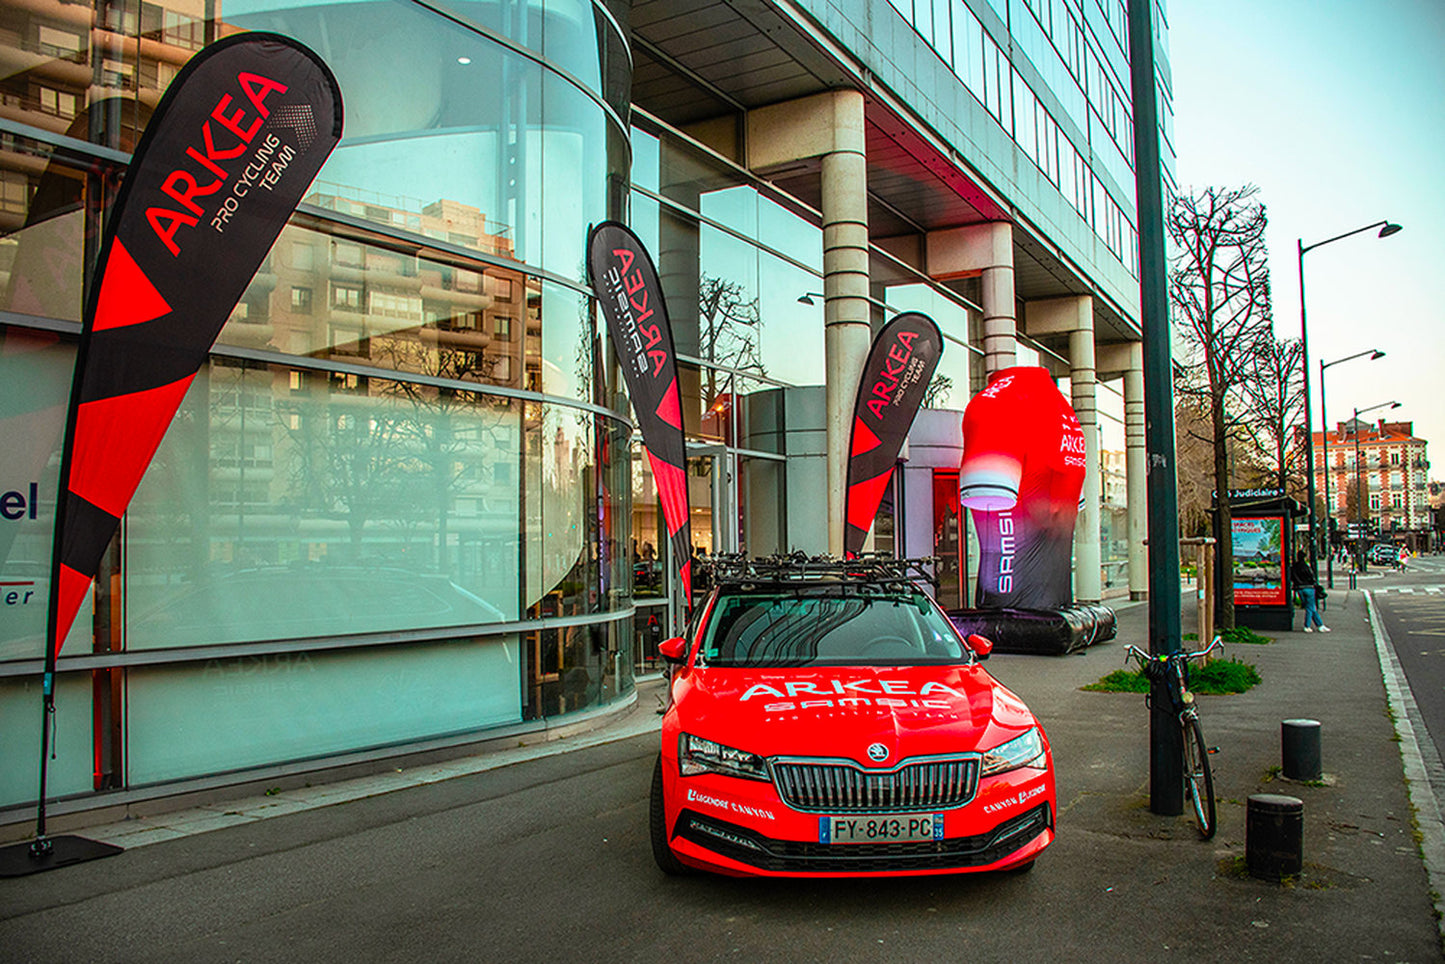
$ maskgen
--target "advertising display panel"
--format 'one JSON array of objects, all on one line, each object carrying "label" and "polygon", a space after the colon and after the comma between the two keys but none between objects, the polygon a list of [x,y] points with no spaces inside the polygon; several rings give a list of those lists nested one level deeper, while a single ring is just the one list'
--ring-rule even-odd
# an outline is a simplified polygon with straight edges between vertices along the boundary
[{"label": "advertising display panel", "polygon": [[1232,568],[1235,603],[1239,604],[1284,606],[1288,604],[1285,555],[1283,549],[1285,519],[1281,516],[1232,518],[1233,557]]}]

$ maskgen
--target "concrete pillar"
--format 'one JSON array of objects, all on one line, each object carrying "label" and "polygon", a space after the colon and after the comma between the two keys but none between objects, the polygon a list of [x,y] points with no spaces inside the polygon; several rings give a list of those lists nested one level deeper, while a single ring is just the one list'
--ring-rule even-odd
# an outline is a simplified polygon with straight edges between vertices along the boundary
[{"label": "concrete pillar", "polygon": [[1092,298],[1086,295],[1028,302],[1026,309],[1026,327],[1031,338],[1052,334],[1068,334],[1071,402],[1085,439],[1085,476],[1074,542],[1074,600],[1081,602],[1099,602],[1102,598],[1102,560],[1100,538],[1101,473],[1096,395],[1096,372]]},{"label": "concrete pillar", "polygon": [[1105,346],[1099,349],[1098,367],[1100,372],[1121,373],[1123,378],[1125,415],[1128,561],[1128,579],[1131,600],[1146,600],[1148,591],[1148,560],[1145,542],[1147,535],[1147,471],[1145,429],[1143,354],[1142,342]]},{"label": "concrete pillar", "polygon": [[821,161],[821,179],[825,313],[826,415],[828,462],[827,504],[829,553],[842,555],[843,546],[847,451],[854,403],[870,343],[866,157],[863,95],[859,92],[843,89],[751,111],[747,121],[748,167],[758,170],[817,156]]},{"label": "concrete pillar", "polygon": [[1129,584],[1131,601],[1147,599],[1149,580],[1147,547],[1147,468],[1145,426],[1145,392],[1142,342],[1130,343],[1130,364],[1124,375],[1126,451],[1126,476],[1128,507],[1127,526],[1129,545]]},{"label": "concrete pillar", "polygon": [[976,276],[980,278],[984,361],[987,375],[1016,364],[1017,329],[1012,250],[1012,227],[1008,222],[991,222],[929,233],[926,240],[927,274],[939,280]]}]

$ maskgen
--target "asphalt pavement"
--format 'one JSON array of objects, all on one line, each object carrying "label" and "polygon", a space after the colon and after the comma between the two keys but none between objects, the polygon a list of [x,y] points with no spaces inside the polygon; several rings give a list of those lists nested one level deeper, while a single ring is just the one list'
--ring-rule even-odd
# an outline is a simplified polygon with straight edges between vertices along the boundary
[{"label": "asphalt pavement", "polygon": [[[656,745],[658,683],[643,684],[635,708],[585,736],[272,798],[233,801],[76,831],[127,845],[119,856],[0,883],[0,961],[466,961],[941,960],[1440,961],[1439,899],[1445,840],[1415,736],[1420,728],[1388,638],[1361,590],[1331,593],[1327,634],[1281,633],[1268,645],[1230,647],[1227,656],[1255,664],[1263,682],[1246,694],[1200,698],[1202,724],[1213,755],[1221,830],[1203,842],[1188,816],[1162,817],[1149,812],[1147,712],[1141,695],[1085,692],[1080,687],[1123,665],[1124,642],[1147,643],[1147,607],[1119,607],[1119,638],[1071,657],[994,656],[986,665],[1037,712],[1053,743],[1059,799],[1058,838],[1029,874],[876,881],[745,881],[661,876],[647,851],[645,796]],[[1256,793],[1287,794],[1303,802],[1303,872],[1283,882],[1252,878],[1246,860],[1246,800]],[[1299,717],[1320,721],[1324,778],[1305,784],[1281,776],[1281,721]]]}]

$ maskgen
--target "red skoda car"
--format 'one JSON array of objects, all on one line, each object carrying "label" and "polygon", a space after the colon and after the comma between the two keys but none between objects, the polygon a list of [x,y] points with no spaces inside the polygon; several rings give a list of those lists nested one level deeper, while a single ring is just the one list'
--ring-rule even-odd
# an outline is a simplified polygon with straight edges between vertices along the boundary
[{"label": "red skoda car", "polygon": [[669,874],[699,869],[737,876],[844,876],[911,875],[1027,869],[1054,838],[1055,788],[1048,740],[1027,706],[979,665],[991,646],[982,636],[962,639],[944,613],[911,577],[922,571],[894,560],[825,561],[784,558],[714,562],[714,584],[687,637],[669,640],[660,647],[673,668],[650,804],[651,841],[657,864]]}]

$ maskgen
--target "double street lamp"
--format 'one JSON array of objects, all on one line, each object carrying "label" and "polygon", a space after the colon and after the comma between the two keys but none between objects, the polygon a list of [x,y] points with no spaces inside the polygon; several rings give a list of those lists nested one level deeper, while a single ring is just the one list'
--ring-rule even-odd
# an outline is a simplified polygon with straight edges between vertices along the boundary
[{"label": "double street lamp", "polygon": [[[1383,238],[1398,233],[1402,227],[1385,219],[1306,246],[1300,238],[1297,242],[1300,300],[1301,364],[1304,384],[1302,397],[1305,423],[1307,429],[1310,421],[1310,380],[1304,276],[1303,271],[1305,254],[1319,247],[1375,228],[1379,229],[1377,237]],[[1310,563],[1317,570],[1317,538],[1315,509],[1316,491],[1312,439],[1306,447],[1306,461]]]},{"label": "double street lamp", "polygon": [[1330,480],[1331,474],[1328,456],[1328,438],[1329,432],[1325,396],[1325,372],[1329,367],[1352,360],[1367,356],[1372,360],[1384,357],[1385,353],[1377,349],[1371,349],[1328,362],[1320,361],[1320,397],[1322,428],[1322,455],[1324,483],[1324,500],[1326,519],[1325,527],[1327,587],[1333,589],[1333,544],[1330,538],[1332,531],[1332,510],[1330,490]]},{"label": "double street lamp", "polygon": [[1397,401],[1389,401],[1363,408],[1354,408],[1351,427],[1354,435],[1355,463],[1355,493],[1356,515],[1359,524],[1358,535],[1356,542],[1356,569],[1362,571],[1365,565],[1364,538],[1366,526],[1367,507],[1363,501],[1362,488],[1363,468],[1359,437],[1360,433],[1359,415],[1383,408],[1395,409],[1401,406]]}]

